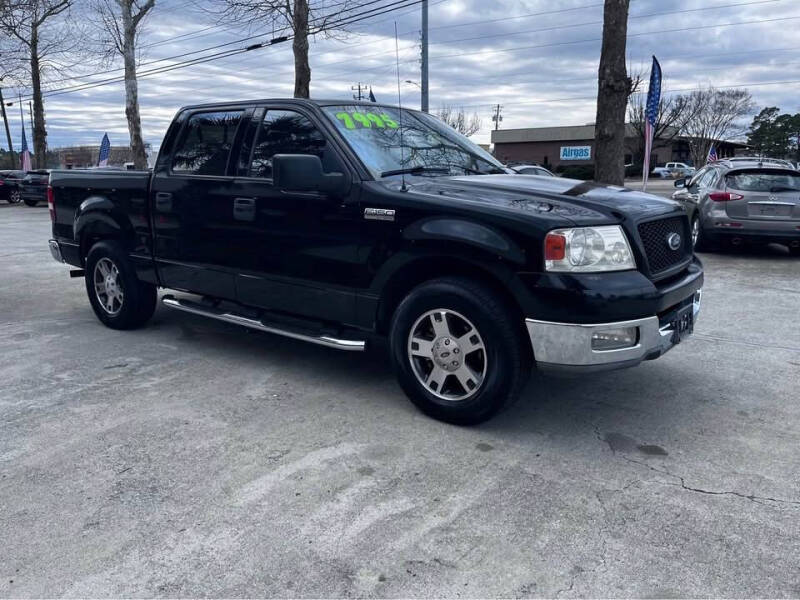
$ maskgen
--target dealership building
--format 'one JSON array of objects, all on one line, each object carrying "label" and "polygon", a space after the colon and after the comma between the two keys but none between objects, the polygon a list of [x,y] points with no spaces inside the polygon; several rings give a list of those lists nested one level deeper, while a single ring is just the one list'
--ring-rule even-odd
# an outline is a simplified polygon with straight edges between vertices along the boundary
[{"label": "dealership building", "polygon": [[[573,165],[593,165],[595,153],[595,128],[593,124],[588,125],[497,130],[492,131],[491,140],[493,144],[495,157],[505,163],[537,163],[554,168]],[[689,143],[685,138],[677,137],[664,145],[653,148],[650,165],[657,166],[669,161],[689,162],[691,158]],[[639,146],[639,135],[632,125],[626,123],[625,164],[632,164],[634,149]],[[733,142],[717,142],[716,147],[719,158],[731,157],[747,146]]]}]

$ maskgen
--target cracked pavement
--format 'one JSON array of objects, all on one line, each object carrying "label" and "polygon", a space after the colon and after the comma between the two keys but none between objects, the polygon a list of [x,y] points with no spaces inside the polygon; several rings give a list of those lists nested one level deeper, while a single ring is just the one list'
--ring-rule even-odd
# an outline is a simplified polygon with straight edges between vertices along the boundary
[{"label": "cracked pavement", "polygon": [[383,348],[363,355],[337,352],[159,308],[148,328],[126,334],[101,327],[91,312],[82,283],[48,256],[48,209],[0,205],[3,260],[0,290],[0,597],[186,596],[399,597],[800,597],[800,317],[800,261],[777,249],[702,255],[707,271],[702,310],[695,335],[660,359],[629,370],[570,379],[532,378],[519,404],[493,421],[476,428],[459,428],[432,421],[416,411],[394,382]]}]

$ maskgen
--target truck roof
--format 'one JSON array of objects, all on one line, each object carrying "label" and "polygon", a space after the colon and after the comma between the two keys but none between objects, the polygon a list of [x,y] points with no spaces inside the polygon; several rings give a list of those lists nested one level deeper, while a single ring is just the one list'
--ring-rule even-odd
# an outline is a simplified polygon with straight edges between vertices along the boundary
[{"label": "truck roof", "polygon": [[[240,105],[245,106],[255,104],[261,104],[275,102],[279,102],[283,104],[296,104],[302,106],[315,106],[320,107],[345,104],[350,105],[362,105],[367,107],[384,106],[397,108],[396,105],[385,103],[375,103],[367,100],[341,99],[314,99],[292,98],[268,98],[266,99],[254,99],[241,101],[204,103],[184,106],[180,108],[181,111],[192,109],[236,106]],[[416,111],[416,109],[408,109],[404,108],[403,110],[411,110]]]}]

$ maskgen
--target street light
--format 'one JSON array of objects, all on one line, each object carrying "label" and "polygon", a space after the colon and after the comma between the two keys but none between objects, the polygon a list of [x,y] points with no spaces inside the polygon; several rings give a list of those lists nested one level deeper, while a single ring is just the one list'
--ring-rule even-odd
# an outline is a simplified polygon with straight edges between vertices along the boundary
[{"label": "street light", "polygon": [[421,85],[417,82],[410,80],[405,80],[405,83],[411,84],[421,89]]}]

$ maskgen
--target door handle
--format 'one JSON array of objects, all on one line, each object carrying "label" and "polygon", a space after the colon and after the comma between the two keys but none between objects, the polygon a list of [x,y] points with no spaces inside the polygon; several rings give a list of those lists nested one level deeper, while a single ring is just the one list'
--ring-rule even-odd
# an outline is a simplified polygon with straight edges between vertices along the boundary
[{"label": "door handle", "polygon": [[238,197],[234,199],[233,212],[234,219],[242,221],[254,221],[256,213],[256,198],[251,198]]},{"label": "door handle", "polygon": [[170,212],[172,209],[172,194],[168,192],[157,192],[155,195],[155,205],[156,209],[162,212]]}]

